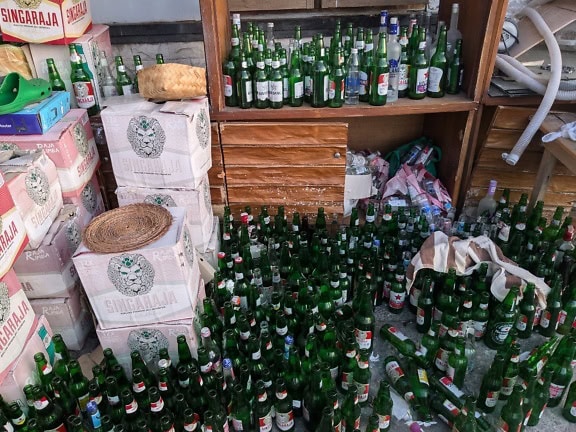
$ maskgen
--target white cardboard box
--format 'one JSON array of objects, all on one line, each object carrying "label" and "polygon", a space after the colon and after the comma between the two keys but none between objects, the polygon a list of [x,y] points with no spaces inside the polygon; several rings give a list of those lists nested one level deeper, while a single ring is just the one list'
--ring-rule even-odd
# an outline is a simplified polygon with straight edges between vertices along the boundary
[{"label": "white cardboard box", "polygon": [[79,209],[79,213],[83,226],[87,225],[92,219],[105,211],[105,208],[100,185],[98,179],[97,173],[94,173],[90,180],[79,189],[75,191],[70,195],[63,198],[65,205],[70,204],[75,206]]},{"label": "white cardboard box", "polygon": [[212,233],[207,245],[204,251],[201,251],[197,246],[197,250],[201,257],[207,261],[213,268],[218,268],[218,260],[217,255],[220,250],[220,225],[218,217],[214,215],[213,220]]},{"label": "white cardboard box", "polygon": [[26,296],[14,271],[9,271],[0,281],[0,383],[6,375],[11,365],[21,352],[36,324],[36,317],[32,308]]},{"label": "white cardboard box", "polygon": [[5,176],[13,200],[23,220],[29,240],[28,248],[34,248],[38,247],[63,206],[62,192],[55,165],[46,155],[43,151],[37,151],[32,153],[0,163],[0,170]]},{"label": "white cardboard box", "polygon": [[0,172],[0,278],[4,276],[12,267],[18,256],[22,253],[28,242],[25,226],[20,214],[16,208],[9,191],[7,184],[1,171]]},{"label": "white cardboard box", "polygon": [[66,297],[71,296],[79,282],[78,276],[72,261],[72,255],[80,244],[82,231],[86,225],[79,209],[73,205],[65,205],[61,212],[38,248],[25,250],[15,264],[14,269],[28,298],[43,298]]},{"label": "white cardboard box", "polygon": [[211,166],[211,134],[208,101],[206,97],[187,101],[156,104],[144,100],[130,104],[110,106],[102,111],[101,116],[107,139],[112,164],[118,186],[179,189],[198,189]]},{"label": "white cardboard box", "polygon": [[73,109],[61,120],[47,132],[42,135],[14,135],[2,137],[2,141],[15,145],[20,150],[43,150],[56,166],[62,190],[63,197],[74,195],[76,191],[89,182],[95,173],[99,162],[99,157],[96,145],[86,110]]},{"label": "white cardboard box", "polygon": [[73,256],[74,263],[97,320],[102,329],[151,324],[171,320],[179,320],[193,318],[194,312],[192,308],[200,278],[200,274],[195,250],[191,242],[189,230],[185,222],[185,210],[181,208],[169,208],[174,220],[168,232],[159,240],[140,249],[124,253],[100,254],[92,252],[82,243]]},{"label": "white cardboard box", "polygon": [[41,384],[36,371],[34,356],[37,352],[42,352],[48,361],[54,362],[54,345],[52,341],[52,330],[46,318],[42,316],[38,316],[34,318],[34,325],[31,333],[25,341],[25,344],[22,352],[14,356],[13,361],[4,379],[0,381],[0,392],[6,401],[16,401],[23,409],[27,410],[27,405],[26,398],[23,392],[23,386],[30,384]]}]

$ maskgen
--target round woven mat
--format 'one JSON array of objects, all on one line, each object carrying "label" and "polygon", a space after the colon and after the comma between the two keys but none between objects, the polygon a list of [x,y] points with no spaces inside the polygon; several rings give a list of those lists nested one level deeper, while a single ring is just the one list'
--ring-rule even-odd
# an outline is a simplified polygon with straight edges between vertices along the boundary
[{"label": "round woven mat", "polygon": [[83,241],[87,248],[96,253],[118,253],[137,249],[147,245],[161,238],[169,229],[172,223],[172,216],[166,208],[151,204],[138,203],[125,206],[103,213],[92,220],[83,232]]}]

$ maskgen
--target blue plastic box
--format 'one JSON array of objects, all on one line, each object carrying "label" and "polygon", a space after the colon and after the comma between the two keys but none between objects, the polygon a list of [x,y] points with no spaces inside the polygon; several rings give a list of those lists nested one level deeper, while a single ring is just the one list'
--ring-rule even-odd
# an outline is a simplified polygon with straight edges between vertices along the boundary
[{"label": "blue plastic box", "polygon": [[0,115],[0,135],[22,135],[43,134],[53,126],[70,111],[70,93],[65,91],[55,92],[49,97],[38,103],[30,105],[18,112],[2,115]]}]

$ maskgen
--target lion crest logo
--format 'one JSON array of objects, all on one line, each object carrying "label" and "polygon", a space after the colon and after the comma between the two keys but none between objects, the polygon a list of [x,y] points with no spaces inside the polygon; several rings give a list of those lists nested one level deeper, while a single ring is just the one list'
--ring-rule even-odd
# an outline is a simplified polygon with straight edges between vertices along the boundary
[{"label": "lion crest logo", "polygon": [[82,124],[78,123],[73,127],[73,137],[75,145],[80,155],[84,157],[88,154],[89,148],[89,144],[86,132]]},{"label": "lion crest logo", "polygon": [[191,268],[192,267],[194,263],[194,255],[195,257],[194,247],[189,231],[187,227],[185,227],[183,233],[183,239],[184,251],[186,259]]},{"label": "lion crest logo", "polygon": [[171,207],[175,207],[177,206],[174,199],[170,195],[164,194],[153,194],[145,196],[144,203],[151,204],[166,207],[166,208]]},{"label": "lion crest logo", "polygon": [[138,351],[141,355],[144,361],[149,363],[158,357],[158,353],[160,349],[164,348],[168,349],[169,345],[168,339],[160,330],[149,328],[145,328],[131,331],[128,336],[127,341],[130,351]]},{"label": "lion crest logo", "polygon": [[127,138],[131,145],[134,152],[140,157],[154,159],[159,158],[163,151],[166,139],[165,133],[161,125],[156,119],[144,116],[130,119],[127,132]]},{"label": "lion crest logo", "polygon": [[10,298],[9,293],[8,286],[5,282],[0,282],[0,325],[4,324],[8,318],[10,313]]},{"label": "lion crest logo", "polygon": [[81,240],[81,230],[79,224],[74,221],[70,221],[66,227],[65,235],[68,242],[69,248],[73,251],[77,249],[80,244]]},{"label": "lion crest logo", "polygon": [[36,9],[41,5],[42,1],[43,0],[13,0],[20,8],[25,9]]},{"label": "lion crest logo", "polygon": [[78,98],[83,98],[87,97],[90,93],[90,90],[87,84],[83,82],[75,82],[74,85],[74,89],[76,94]]},{"label": "lion crest logo", "polygon": [[0,151],[14,151],[19,150],[19,148],[15,143],[7,142],[0,142]]},{"label": "lion crest logo", "polygon": [[108,267],[108,278],[119,292],[126,296],[133,297],[146,294],[150,292],[154,283],[155,272],[151,263],[142,254],[121,254],[110,259]]},{"label": "lion crest logo", "polygon": [[205,110],[201,110],[198,114],[198,118],[196,124],[196,132],[199,143],[202,149],[204,149],[208,146],[210,129],[209,131],[208,117],[205,112]]},{"label": "lion crest logo", "polygon": [[41,170],[33,166],[28,172],[25,177],[25,183],[26,191],[28,195],[37,205],[42,206],[48,201],[50,188],[48,179],[45,173]]},{"label": "lion crest logo", "polygon": [[88,183],[83,189],[81,193],[81,201],[83,206],[90,214],[94,214],[97,207],[98,201],[97,193],[92,183]]}]

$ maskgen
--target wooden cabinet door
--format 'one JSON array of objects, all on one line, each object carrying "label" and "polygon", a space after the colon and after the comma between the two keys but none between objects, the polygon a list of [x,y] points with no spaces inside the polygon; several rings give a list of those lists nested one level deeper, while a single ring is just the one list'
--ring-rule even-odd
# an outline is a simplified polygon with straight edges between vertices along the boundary
[{"label": "wooden cabinet door", "polygon": [[229,203],[234,211],[245,205],[250,205],[254,212],[261,204],[273,208],[284,204],[288,213],[296,211],[313,215],[321,205],[327,213],[342,213],[348,130],[348,123],[317,123],[295,122],[254,123],[230,122],[220,124],[220,131]]}]

